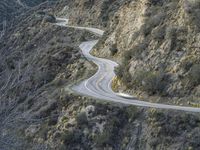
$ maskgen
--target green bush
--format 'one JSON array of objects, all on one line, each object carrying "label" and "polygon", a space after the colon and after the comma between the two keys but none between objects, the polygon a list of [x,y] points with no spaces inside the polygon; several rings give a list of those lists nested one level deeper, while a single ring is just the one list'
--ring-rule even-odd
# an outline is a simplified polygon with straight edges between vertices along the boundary
[{"label": "green bush", "polygon": [[117,66],[119,67],[115,67],[114,71],[117,77],[122,78],[123,76],[123,69],[122,65]]},{"label": "green bush", "polygon": [[177,44],[176,45],[177,39],[177,28],[172,27],[168,27],[166,30],[165,40],[166,38],[166,40],[170,40],[171,43],[169,47],[169,50],[174,50]]},{"label": "green bush", "polygon": [[196,26],[199,32],[200,28],[200,8],[195,10],[194,10],[192,14],[193,16],[192,15],[192,20]]},{"label": "green bush", "polygon": [[127,50],[129,51],[125,51],[123,55],[123,61],[125,62],[126,61],[130,61],[128,60],[132,59],[132,50]]},{"label": "green bush", "polygon": [[153,39],[160,41],[164,39],[166,32],[166,27],[165,26],[163,27],[159,27],[152,32],[152,35]]},{"label": "green bush", "polygon": [[110,118],[109,119],[107,123],[104,127],[104,131],[95,137],[95,139],[94,139],[98,146],[102,146],[111,145],[109,146],[113,145],[114,141],[118,140],[119,133],[121,128],[123,128],[123,124],[121,123],[124,123],[125,125],[126,122],[123,117],[124,112],[120,112],[120,111],[115,115],[117,116],[113,116]]},{"label": "green bush", "polygon": [[123,58],[124,56],[124,61],[127,61],[133,58],[138,59],[142,58],[141,57],[141,54],[147,49],[148,45],[149,44],[145,41],[143,42],[142,42],[137,45],[130,50],[125,52]]},{"label": "green bush", "polygon": [[166,37],[165,35],[166,39],[168,39],[175,40],[176,38],[176,34],[177,28],[173,27],[168,27],[166,30]]},{"label": "green bush", "polygon": [[198,0],[185,0],[185,9],[189,16],[190,21],[194,24],[195,24],[199,32],[200,28],[200,1]]},{"label": "green bush", "polygon": [[167,84],[165,80],[164,79],[164,73],[160,72],[147,72],[145,75],[144,79],[142,81],[142,89],[147,92],[147,93],[151,95],[156,94],[162,95],[166,94],[165,92],[166,84]]},{"label": "green bush", "polygon": [[125,111],[127,115],[128,119],[133,120],[137,117],[138,111],[137,107],[135,106],[128,106]]},{"label": "green bush", "polygon": [[153,28],[154,28],[160,24],[164,19],[165,17],[165,13],[163,12],[159,12],[157,13],[153,16],[150,16],[146,21],[141,27],[141,28],[140,32],[141,30],[142,35],[146,36],[150,34]]},{"label": "green bush", "polygon": [[127,69],[126,68],[123,72],[123,77],[121,78],[123,83],[129,88],[131,88],[131,75]]},{"label": "green bush", "polygon": [[197,128],[194,128],[194,129],[191,133],[190,139],[189,137],[188,139],[190,147],[194,148],[191,150],[199,149],[200,145],[199,138],[200,140],[200,136],[199,132],[200,134],[200,130],[197,126]]},{"label": "green bush", "polygon": [[162,5],[164,2],[164,0],[149,0],[149,3],[153,5]]},{"label": "green bush", "polygon": [[104,132],[100,134],[97,136],[96,135],[95,142],[98,146],[103,146],[107,144],[109,144],[110,140],[110,132],[108,131],[104,131]]},{"label": "green bush", "polygon": [[87,116],[85,112],[82,112],[78,114],[76,118],[77,122],[77,124],[80,126],[89,124],[88,123],[88,121]]},{"label": "green bush", "polygon": [[145,77],[147,73],[146,71],[142,70],[138,69],[140,70],[136,70],[134,76],[132,78],[132,85],[136,87],[141,87],[142,86],[142,82]]},{"label": "green bush", "polygon": [[196,64],[192,66],[189,72],[188,76],[190,83],[194,86],[199,85],[200,83],[200,64]]},{"label": "green bush", "polygon": [[115,72],[117,77],[121,79],[125,86],[126,85],[128,87],[130,87],[131,83],[131,76],[128,70],[128,66],[127,62],[124,62],[123,65],[119,65],[119,66],[115,68]]},{"label": "green bush", "polygon": [[117,46],[118,45],[114,44],[109,48],[111,49],[109,49],[112,56],[116,54],[118,51]]},{"label": "green bush", "polygon": [[189,61],[185,61],[184,63],[183,61],[181,65],[185,72],[186,71],[190,71],[188,70],[192,67],[193,63],[194,62]]},{"label": "green bush", "polygon": [[120,79],[121,77],[122,82],[128,87],[133,88],[131,87],[139,88],[144,91],[151,95],[157,94],[162,95],[168,94],[165,91],[167,84],[166,77],[164,73],[162,72],[154,72],[142,70],[140,69],[135,71],[134,75],[132,77],[131,75],[128,71],[128,69],[124,68],[122,67],[124,66],[121,66],[115,69],[116,74]]},{"label": "green bush", "polygon": [[81,131],[77,130],[71,130],[73,131],[68,131],[64,133],[61,135],[61,139],[63,140],[65,144],[71,144],[72,145],[77,143],[81,141],[81,137],[83,136]]},{"label": "green bush", "polygon": [[72,141],[73,137],[73,132],[71,131],[67,131],[69,132],[62,133],[61,138],[65,143],[70,143]]}]

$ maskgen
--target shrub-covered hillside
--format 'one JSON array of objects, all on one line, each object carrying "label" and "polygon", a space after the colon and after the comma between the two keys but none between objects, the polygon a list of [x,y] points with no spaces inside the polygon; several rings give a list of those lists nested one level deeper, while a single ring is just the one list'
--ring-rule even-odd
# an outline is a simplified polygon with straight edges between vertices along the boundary
[{"label": "shrub-covered hillside", "polygon": [[[97,55],[109,56],[119,62],[119,67],[115,69],[118,77],[115,82],[116,90],[122,90],[146,99],[147,99],[151,96],[170,98],[168,102],[173,103],[179,101],[182,103],[186,104],[191,101],[197,103],[200,99],[200,79],[199,75],[200,71],[200,47],[199,43],[200,35],[200,12],[200,1],[196,0],[180,0],[176,1],[170,0],[140,0],[136,1],[129,1],[118,10],[113,17],[110,24],[109,31],[104,37],[94,53]],[[158,99],[154,97],[153,100]]]},{"label": "shrub-covered hillside", "polygon": [[200,150],[200,120],[199,113],[194,113],[129,106],[118,103],[113,103],[95,99],[72,92],[69,87],[95,73],[97,68],[94,64],[83,57],[79,48],[80,42],[98,39],[95,35],[84,31],[71,28],[59,27],[53,24],[56,16],[69,18],[72,25],[93,26],[106,29],[105,35],[101,39],[94,53],[99,56],[108,56],[121,64],[116,70],[117,75],[115,89],[148,96],[148,101],[152,95],[162,96],[161,100],[165,101],[164,97],[173,98],[175,103],[180,103],[180,99],[176,101],[173,97],[184,98],[191,98],[188,104],[198,106],[196,102],[199,97],[199,31],[198,16],[199,6],[197,1],[143,0],[60,0],[55,3],[49,2],[38,5],[42,0],[23,0],[19,1],[1,0],[0,18],[4,18],[3,9],[7,11],[6,17],[8,17],[6,31],[0,41],[0,150],[135,150]]}]

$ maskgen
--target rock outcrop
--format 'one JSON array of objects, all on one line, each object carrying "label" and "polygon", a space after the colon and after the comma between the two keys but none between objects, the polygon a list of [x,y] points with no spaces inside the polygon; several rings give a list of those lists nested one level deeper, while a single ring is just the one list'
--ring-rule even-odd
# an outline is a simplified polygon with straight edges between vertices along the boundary
[{"label": "rock outcrop", "polygon": [[[180,98],[185,105],[189,99],[194,99],[197,103],[199,99],[198,90],[200,82],[199,76],[200,64],[200,44],[199,46],[200,32],[199,19],[200,15],[199,10],[200,10],[199,1],[182,0],[174,1],[165,1],[140,0],[136,1],[130,1],[119,8],[110,21],[109,31],[102,40],[94,54],[104,56],[109,56],[119,62],[120,66],[115,73],[122,72],[124,74],[117,74],[122,84],[119,85],[119,89],[124,90],[130,93],[140,96],[144,96],[147,98],[151,95],[157,95],[172,98]],[[114,43],[118,51],[114,56],[110,50],[110,48]]]}]

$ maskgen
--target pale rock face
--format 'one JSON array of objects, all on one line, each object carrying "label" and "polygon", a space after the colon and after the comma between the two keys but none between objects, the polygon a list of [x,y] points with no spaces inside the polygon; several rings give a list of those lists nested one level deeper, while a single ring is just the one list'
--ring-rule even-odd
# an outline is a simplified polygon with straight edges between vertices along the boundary
[{"label": "pale rock face", "polygon": [[127,6],[122,7],[119,11],[119,22],[117,26],[115,31],[116,33],[116,39],[119,46],[120,52],[123,48],[124,49],[128,50],[129,48],[133,43],[133,41],[132,41],[135,37],[134,38],[136,32],[139,31],[139,30],[142,25],[144,21],[144,19],[145,18],[141,17],[144,13],[146,8],[145,4],[142,0],[141,2],[133,2],[131,3]]},{"label": "pale rock face", "polygon": [[[198,64],[200,61],[199,57],[200,53],[199,46],[200,48],[200,38],[198,18],[198,14],[199,0],[182,0],[167,2],[168,1],[156,2],[154,4],[150,4],[151,2],[147,0],[137,0],[129,3],[121,7],[114,15],[113,19],[118,21],[112,21],[109,28],[113,30],[106,37],[104,41],[106,44],[102,45],[96,50],[98,55],[108,57],[108,45],[115,43],[117,44],[118,53],[113,57],[119,64],[123,65],[124,56],[125,53],[132,51],[134,53],[130,53],[131,59],[127,60],[126,66],[121,67],[127,69],[133,78],[137,71],[142,69],[153,72],[163,71],[170,78],[166,91],[170,91],[170,95],[178,96],[180,91],[180,93],[187,93],[187,94],[179,94],[186,97],[189,92],[187,90],[188,83],[184,80],[188,80],[188,74],[189,70],[184,70],[184,64],[190,66],[190,64]],[[136,49],[136,47],[141,44],[146,44],[145,49]],[[140,57],[134,57],[135,53]],[[191,12],[186,11],[190,8]],[[181,92],[180,90],[184,91],[185,90],[187,92]]]},{"label": "pale rock face", "polygon": [[[139,63],[140,67],[141,66],[144,66],[144,62],[140,60],[136,60],[138,61],[131,61],[129,71],[131,74],[132,75],[134,76],[136,69]],[[142,68],[143,67],[141,67],[141,68]]]},{"label": "pale rock face", "polygon": [[92,116],[95,111],[95,106],[91,105],[90,105],[86,107],[85,110],[86,114],[88,118]]}]

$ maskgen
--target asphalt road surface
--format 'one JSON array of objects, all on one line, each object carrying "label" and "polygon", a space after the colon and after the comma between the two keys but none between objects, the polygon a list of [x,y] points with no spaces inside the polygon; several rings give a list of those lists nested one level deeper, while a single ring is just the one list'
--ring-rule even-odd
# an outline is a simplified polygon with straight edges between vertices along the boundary
[{"label": "asphalt road surface", "polygon": [[[134,98],[131,98],[129,95],[121,94],[121,96],[117,93],[113,92],[112,88],[111,87],[111,83],[114,76],[115,78],[114,68],[118,65],[117,63],[107,59],[99,58],[95,57],[90,54],[90,52],[96,44],[97,44],[98,40],[93,40],[95,41],[88,41],[84,42],[80,45],[80,49],[81,49],[84,56],[90,61],[94,62],[98,67],[98,71],[90,78],[85,80],[78,84],[73,86],[72,89],[73,91],[78,93],[82,95],[93,97],[100,100],[104,100],[109,101],[131,105],[139,106],[143,107],[147,107],[163,109],[169,109],[186,111],[195,112],[200,112],[200,108],[189,107],[174,105],[170,105],[158,103],[153,103],[145,101],[138,100]],[[100,36],[102,36],[104,32],[104,31],[95,28],[83,27],[68,26],[68,19],[58,18],[57,17],[57,21],[56,25],[67,27],[71,27],[76,28],[82,30],[87,30],[96,34]]]}]

